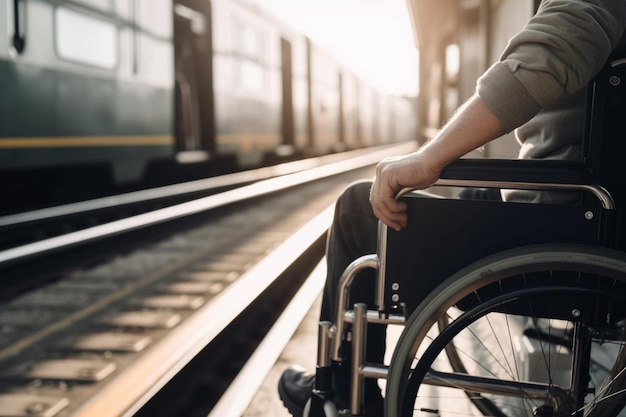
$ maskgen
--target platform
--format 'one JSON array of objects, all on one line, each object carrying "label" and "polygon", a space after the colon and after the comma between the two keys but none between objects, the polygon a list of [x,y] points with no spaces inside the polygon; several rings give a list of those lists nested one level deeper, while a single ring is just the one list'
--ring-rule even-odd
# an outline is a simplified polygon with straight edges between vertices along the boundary
[{"label": "platform", "polygon": [[278,381],[283,371],[293,364],[298,364],[312,370],[314,370],[317,347],[317,326],[319,319],[319,314],[321,303],[321,294],[309,311],[289,343],[267,377],[265,382],[252,401],[242,417],[265,417],[269,416],[278,417],[291,417],[291,415],[283,405],[278,396],[277,387]]},{"label": "platform", "polygon": [[[283,405],[278,395],[277,387],[280,376],[284,370],[294,364],[298,364],[313,371],[315,367],[315,360],[317,352],[317,336],[319,316],[321,304],[321,294],[309,311],[287,346],[267,377],[266,381],[253,399],[242,417],[291,417],[291,415]],[[389,361],[389,357],[393,351],[400,329],[396,326],[388,326],[387,355],[386,361]],[[384,390],[384,381],[380,381],[381,386]]]}]

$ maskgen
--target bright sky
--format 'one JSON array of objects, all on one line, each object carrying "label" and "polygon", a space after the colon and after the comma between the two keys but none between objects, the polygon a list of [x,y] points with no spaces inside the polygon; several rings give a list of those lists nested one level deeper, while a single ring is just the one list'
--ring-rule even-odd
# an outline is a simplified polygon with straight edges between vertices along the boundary
[{"label": "bright sky", "polygon": [[312,38],[317,43],[324,47],[363,78],[371,82],[383,91],[395,94],[417,95],[418,89],[418,52],[415,46],[407,9],[406,0],[257,0],[261,6],[269,9],[277,15]]}]

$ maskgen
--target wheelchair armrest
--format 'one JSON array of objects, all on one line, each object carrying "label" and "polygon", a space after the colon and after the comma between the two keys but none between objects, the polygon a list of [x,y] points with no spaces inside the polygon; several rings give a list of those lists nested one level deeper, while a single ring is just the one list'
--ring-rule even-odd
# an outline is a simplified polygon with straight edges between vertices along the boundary
[{"label": "wheelchair armrest", "polygon": [[593,181],[592,175],[583,164],[571,161],[553,160],[530,160],[508,159],[468,159],[456,160],[446,167],[439,177],[443,180],[459,180],[497,182],[569,184],[592,185]]}]

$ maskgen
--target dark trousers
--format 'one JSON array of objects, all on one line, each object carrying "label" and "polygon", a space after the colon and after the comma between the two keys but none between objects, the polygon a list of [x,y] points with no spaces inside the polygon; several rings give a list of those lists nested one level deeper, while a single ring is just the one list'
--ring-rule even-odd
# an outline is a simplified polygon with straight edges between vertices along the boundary
[{"label": "dark trousers", "polygon": [[[353,184],[347,188],[337,200],[332,224],[329,231],[326,254],[327,264],[327,277],[322,300],[321,320],[334,322],[335,318],[338,283],[342,274],[348,265],[360,256],[376,253],[378,219],[374,215],[369,202],[370,181],[361,181]],[[370,268],[360,272],[352,283],[350,294],[350,306],[358,302],[366,303],[370,308],[374,308],[375,286],[375,271]],[[366,361],[374,363],[382,363],[385,351],[386,326],[379,324],[369,324],[367,332]],[[343,400],[348,400],[350,381],[350,363],[346,362],[340,366],[334,366],[334,382],[336,394]],[[365,383],[365,402],[371,402],[381,397],[380,390],[375,380],[367,379]],[[350,358],[350,347],[347,342],[342,348],[342,356]]]},{"label": "dark trousers", "polygon": [[[327,267],[327,276],[323,296],[320,320],[334,322],[336,317],[337,288],[342,274],[349,264],[361,256],[376,253],[378,221],[373,212],[368,199],[372,181],[361,181],[352,184],[341,194],[336,203],[334,217],[329,232],[326,251]],[[349,305],[351,306],[358,302],[365,303],[371,308],[376,308],[374,303],[375,291],[375,270],[367,269],[360,272],[351,284]],[[386,326],[381,324],[368,324],[366,347],[366,362],[382,363],[385,351]],[[342,365],[334,367],[334,387],[337,395],[343,400],[349,399],[350,377],[350,365],[349,360],[351,352],[348,342],[342,348],[342,356],[347,359]],[[488,200],[500,200],[500,191],[491,189],[464,189],[458,196],[465,199]],[[365,401],[370,402],[380,398],[380,390],[376,380],[365,379]],[[424,193],[425,198],[430,197]]]}]

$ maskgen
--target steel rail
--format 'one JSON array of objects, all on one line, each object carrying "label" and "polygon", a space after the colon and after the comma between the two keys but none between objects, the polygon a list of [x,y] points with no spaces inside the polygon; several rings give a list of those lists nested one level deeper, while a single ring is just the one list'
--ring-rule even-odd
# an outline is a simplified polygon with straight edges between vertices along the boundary
[{"label": "steel rail", "polygon": [[416,143],[410,142],[391,147],[386,147],[377,151],[360,152],[353,158],[340,160],[313,168],[260,181],[225,192],[153,211],[74,232],[9,249],[0,252],[0,267],[64,249],[146,227],[185,217],[282,190],[349,171],[354,170],[375,164],[382,158],[400,153],[408,152],[415,149]]},{"label": "steel rail", "polygon": [[[72,417],[131,417],[214,338],[291,265],[317,241],[324,235],[331,221],[334,205],[331,205],[295,233],[287,240],[218,295],[213,301],[202,308],[171,332],[148,352],[110,381],[93,397],[72,415]],[[312,285],[318,288],[320,277]]]},{"label": "steel rail", "polygon": [[[105,209],[187,195],[192,193],[205,192],[216,189],[260,181],[315,168],[331,163],[338,162],[368,154],[372,154],[386,150],[390,146],[384,146],[369,149],[365,149],[301,160],[258,169],[244,171],[220,176],[170,185],[158,187],[84,201],[8,215],[0,217],[0,227],[11,227],[30,222],[51,220],[62,217]],[[401,152],[404,147],[393,146],[394,152]]]}]

